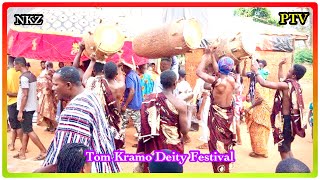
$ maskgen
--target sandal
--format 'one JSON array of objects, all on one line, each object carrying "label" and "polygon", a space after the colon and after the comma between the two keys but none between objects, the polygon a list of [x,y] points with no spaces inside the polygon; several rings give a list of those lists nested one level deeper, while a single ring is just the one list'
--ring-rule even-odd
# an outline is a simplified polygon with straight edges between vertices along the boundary
[{"label": "sandal", "polygon": [[253,152],[249,153],[249,155],[250,157],[259,158],[259,157],[268,158],[268,155],[264,154],[257,154]]},{"label": "sandal", "polygon": [[48,154],[42,155],[44,154],[40,154],[33,160],[38,161],[40,161],[45,159],[47,155]]},{"label": "sandal", "polygon": [[196,147],[198,149],[208,149],[209,147],[208,148],[208,143],[205,143],[201,145]]},{"label": "sandal", "polygon": [[22,160],[25,160],[27,158],[25,156],[21,156],[19,153],[15,155],[12,157],[14,158]]},{"label": "sandal", "polygon": [[56,130],[56,128],[52,128],[52,129],[47,130],[50,132],[55,132]]},{"label": "sandal", "polygon": [[249,156],[252,157],[256,158],[261,157],[259,155],[253,152],[249,153]]},{"label": "sandal", "polygon": [[137,148],[138,144],[134,144],[131,146]]},{"label": "sandal", "polygon": [[9,144],[8,147],[10,151],[14,151],[15,149],[16,148],[12,145],[14,144]]}]

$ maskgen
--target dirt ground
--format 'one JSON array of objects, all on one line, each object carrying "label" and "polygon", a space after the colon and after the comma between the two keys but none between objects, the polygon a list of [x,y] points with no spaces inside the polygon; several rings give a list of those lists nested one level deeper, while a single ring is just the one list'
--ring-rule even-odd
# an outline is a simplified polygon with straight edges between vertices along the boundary
[{"label": "dirt ground", "polygon": [[[269,154],[269,158],[252,158],[247,155],[251,152],[250,137],[246,129],[246,124],[241,124],[241,133],[243,144],[235,147],[235,153],[236,161],[231,171],[235,173],[273,173],[278,163],[281,159],[276,147],[273,143],[272,135],[270,135],[268,146]],[[34,161],[33,159],[38,155],[39,151],[30,139],[28,147],[29,153],[26,154],[27,158],[26,160],[22,160],[14,159],[13,156],[17,153],[21,145],[17,139],[16,144],[16,151],[8,151],[7,157],[8,167],[8,171],[13,173],[26,172],[31,172],[41,166],[42,161]],[[309,126],[305,133],[307,134],[305,138],[296,137],[292,145],[293,155],[298,159],[305,163],[313,171],[313,144],[311,136],[311,130]],[[189,162],[187,161],[184,165],[184,172],[213,173],[211,163]],[[312,80],[302,80],[301,84],[303,88],[304,100],[307,110],[309,102],[312,102],[313,94],[313,87]],[[44,131],[44,127],[39,127],[34,124],[34,129],[45,146],[48,147],[53,137],[53,134]],[[136,132],[132,126],[127,129],[126,147],[125,149],[127,153],[136,153],[136,148],[131,147],[135,142],[133,135]],[[201,129],[197,132],[190,132],[190,136],[193,142],[185,145],[185,153],[187,153],[191,150],[196,149],[196,147],[202,143],[198,139],[201,134]],[[126,172],[128,173],[132,172],[133,167],[133,163],[121,163],[122,172]],[[203,153],[209,153],[207,149],[199,150]],[[10,141],[10,133],[7,133],[7,140]],[[312,67],[308,66],[308,70],[312,70]]]}]

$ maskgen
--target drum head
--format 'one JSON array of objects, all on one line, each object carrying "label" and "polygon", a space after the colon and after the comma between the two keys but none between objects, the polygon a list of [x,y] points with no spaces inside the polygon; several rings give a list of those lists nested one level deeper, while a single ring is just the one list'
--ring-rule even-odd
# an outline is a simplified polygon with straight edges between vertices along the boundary
[{"label": "drum head", "polygon": [[194,49],[199,48],[201,43],[202,37],[202,32],[200,24],[194,19],[188,19],[190,20],[185,20],[184,25],[183,34],[185,41],[187,45],[190,49]]},{"label": "drum head", "polygon": [[98,50],[99,50],[107,54],[112,54],[118,52],[122,47],[124,45],[125,37],[115,26],[109,25],[99,25],[96,29],[94,33],[93,38]]}]

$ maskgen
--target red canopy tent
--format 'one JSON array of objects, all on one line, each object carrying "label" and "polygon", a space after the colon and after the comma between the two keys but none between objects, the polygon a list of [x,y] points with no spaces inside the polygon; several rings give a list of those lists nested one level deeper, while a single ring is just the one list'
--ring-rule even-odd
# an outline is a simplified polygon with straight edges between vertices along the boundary
[{"label": "red canopy tent", "polygon": [[[21,56],[26,58],[33,59],[48,61],[59,62],[72,62],[75,56],[79,50],[79,44],[82,40],[82,37],[77,37],[65,35],[58,34],[51,34],[39,31],[40,32],[34,32],[22,29],[18,30],[10,29],[8,33],[8,53],[16,57]],[[132,41],[125,41],[124,45],[122,48],[123,53],[119,57],[119,54],[115,54],[112,56],[106,59],[106,61],[112,61],[116,63],[121,59],[128,60],[134,59],[136,65],[148,63],[148,61],[146,58],[140,57],[135,54],[132,49]],[[83,55],[81,58],[82,61],[89,59]]]}]

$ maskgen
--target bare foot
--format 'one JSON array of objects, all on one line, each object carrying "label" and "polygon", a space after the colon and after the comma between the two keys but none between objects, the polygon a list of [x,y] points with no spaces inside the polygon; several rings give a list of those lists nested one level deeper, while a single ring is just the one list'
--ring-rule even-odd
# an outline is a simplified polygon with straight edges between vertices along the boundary
[{"label": "bare foot", "polygon": [[186,143],[190,143],[191,142],[191,138],[187,135],[183,137],[183,142]]},{"label": "bare foot", "polygon": [[[26,149],[25,153],[28,153],[28,149]],[[22,148],[19,148],[21,149],[17,152],[20,152]]]},{"label": "bare foot", "polygon": [[15,149],[14,145],[13,144],[9,144],[8,147],[10,151],[14,151]]},{"label": "bare foot", "polygon": [[242,145],[242,142],[237,141],[237,145]]}]

